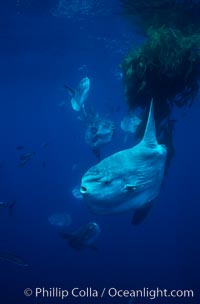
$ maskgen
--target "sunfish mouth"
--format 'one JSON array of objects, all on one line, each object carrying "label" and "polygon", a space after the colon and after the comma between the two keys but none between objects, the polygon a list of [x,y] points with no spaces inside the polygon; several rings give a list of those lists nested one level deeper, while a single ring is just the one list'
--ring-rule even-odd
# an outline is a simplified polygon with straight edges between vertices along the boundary
[{"label": "sunfish mouth", "polygon": [[80,193],[82,194],[86,194],[87,192],[87,188],[85,186],[81,186],[80,189]]}]

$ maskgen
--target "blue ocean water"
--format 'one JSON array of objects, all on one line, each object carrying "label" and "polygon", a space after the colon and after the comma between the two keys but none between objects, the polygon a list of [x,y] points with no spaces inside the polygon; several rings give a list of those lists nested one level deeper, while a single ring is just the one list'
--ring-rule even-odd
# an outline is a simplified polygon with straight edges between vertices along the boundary
[{"label": "blue ocean water", "polygon": [[[83,122],[77,118],[77,113],[71,109],[70,98],[64,88],[64,84],[75,87],[85,75],[91,79],[91,88],[85,109],[93,108],[102,115],[106,115],[116,123],[116,131],[112,142],[102,149],[102,158],[131,146],[131,140],[125,142],[123,133],[120,129],[120,121],[127,112],[124,89],[120,74],[119,66],[129,49],[140,44],[144,38],[139,28],[133,28],[125,18],[117,14],[98,14],[94,16],[78,14],[67,17],[52,10],[53,1],[49,1],[47,6],[37,5],[32,8],[25,0],[23,8],[20,0],[13,10],[6,8],[1,12],[0,31],[1,42],[0,55],[0,81],[1,85],[0,138],[0,201],[17,201],[11,217],[6,210],[1,210],[0,219],[0,250],[9,252],[24,259],[30,266],[26,268],[4,261],[0,261],[0,304],[49,303],[79,303],[88,304],[97,303],[110,304],[131,303],[131,299],[127,297],[107,297],[103,298],[69,296],[65,299],[49,297],[26,297],[23,292],[27,288],[44,288],[49,289],[55,287],[70,290],[76,287],[82,289],[89,287],[98,290],[105,288],[128,289],[193,289],[195,294],[194,298],[183,298],[133,299],[132,303],[193,303],[198,303],[199,295],[200,249],[200,230],[199,213],[200,191],[199,187],[200,169],[199,117],[200,113],[199,97],[186,115],[181,115],[175,129],[174,142],[176,152],[155,205],[150,214],[140,226],[135,227],[131,225],[132,212],[113,216],[98,216],[91,213],[84,202],[73,197],[72,189],[80,183],[80,178],[89,167],[97,163],[96,157],[84,140],[85,127]],[[96,242],[97,252],[90,250],[75,251],[58,235],[58,231],[48,221],[49,215],[66,211],[71,217],[70,232],[92,220],[101,226],[101,233]],[[20,154],[35,153],[24,167],[19,167]],[[16,146],[24,146],[24,150],[17,150]]]}]

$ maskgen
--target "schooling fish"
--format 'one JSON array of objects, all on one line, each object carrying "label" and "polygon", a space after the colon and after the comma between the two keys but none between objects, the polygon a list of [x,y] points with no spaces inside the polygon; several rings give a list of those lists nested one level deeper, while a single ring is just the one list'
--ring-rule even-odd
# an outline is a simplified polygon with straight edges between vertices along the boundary
[{"label": "schooling fish", "polygon": [[158,144],[156,137],[156,133],[153,109],[153,102],[152,100],[145,132],[142,141],[132,148],[118,152],[106,158],[88,170],[82,178],[80,190],[89,208],[94,212],[100,214],[110,214],[122,212],[134,209],[135,211],[133,219],[133,224],[137,224],[141,222],[151,208],[152,203],[159,193],[163,181],[167,152],[166,146]]}]

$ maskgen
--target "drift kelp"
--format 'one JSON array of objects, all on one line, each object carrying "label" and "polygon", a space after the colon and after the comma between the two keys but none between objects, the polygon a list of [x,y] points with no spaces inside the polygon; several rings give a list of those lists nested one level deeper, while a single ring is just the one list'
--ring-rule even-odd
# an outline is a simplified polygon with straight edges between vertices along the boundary
[{"label": "drift kelp", "polygon": [[166,117],[170,112],[170,107],[174,104],[180,107],[191,104],[196,96],[198,91],[198,80],[200,77],[200,34],[183,35],[181,31],[163,26],[158,29],[150,28],[147,33],[148,37],[142,46],[127,55],[124,60],[121,66],[123,73],[123,78],[127,100],[130,109],[134,109],[138,106],[146,108],[148,97],[150,96],[154,98],[154,103],[157,116],[156,118],[160,120]]}]

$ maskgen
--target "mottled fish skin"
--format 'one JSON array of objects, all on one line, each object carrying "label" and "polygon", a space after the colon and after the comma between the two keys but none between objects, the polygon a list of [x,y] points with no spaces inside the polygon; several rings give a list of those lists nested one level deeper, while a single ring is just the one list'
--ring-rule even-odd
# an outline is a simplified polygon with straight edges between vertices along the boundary
[{"label": "mottled fish skin", "polygon": [[132,209],[137,209],[142,208],[151,201],[155,199],[159,193],[162,182],[163,181],[167,150],[164,145],[159,145],[156,139],[156,134],[153,110],[153,101],[151,103],[148,120],[144,136],[140,143],[132,148],[118,152],[106,158],[88,170],[82,178],[80,190],[89,208],[94,212],[98,214],[109,214],[123,212]]}]

